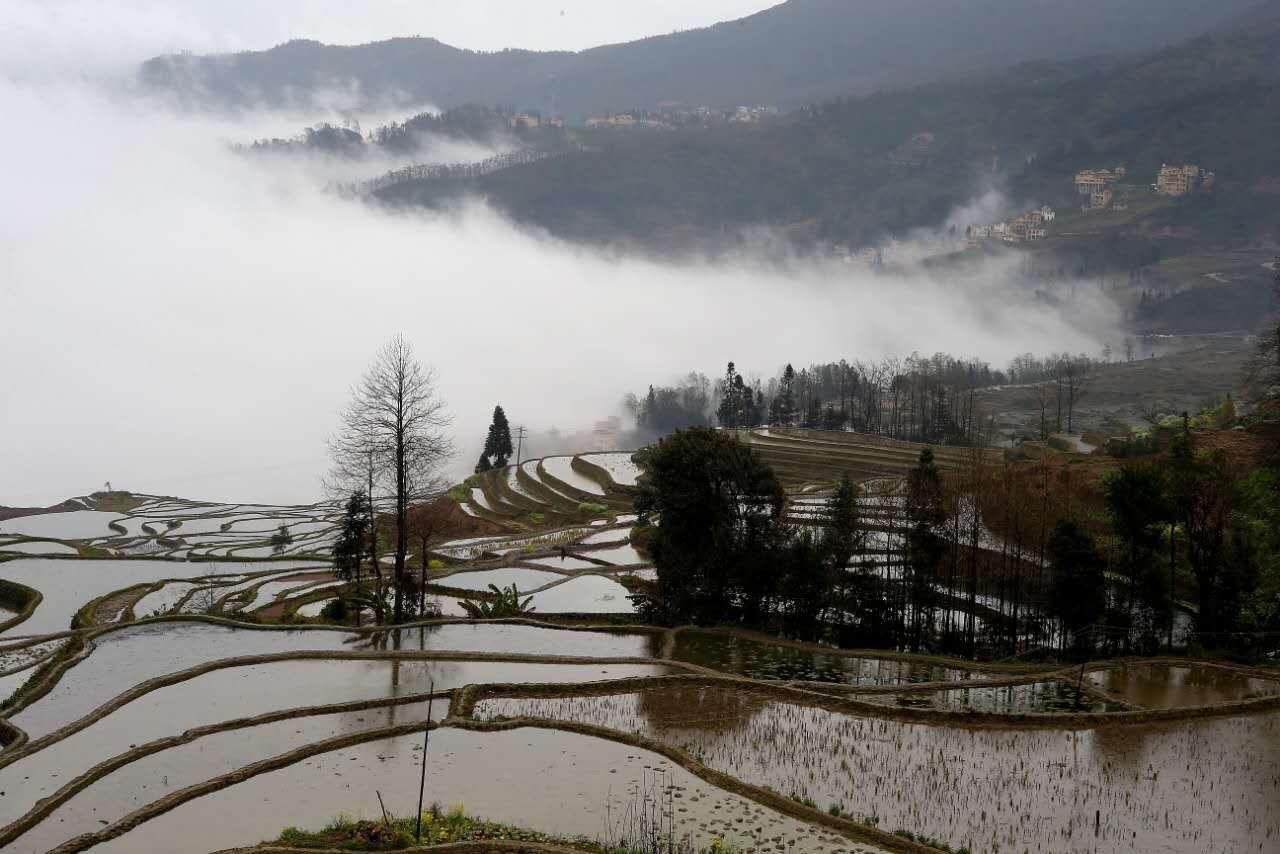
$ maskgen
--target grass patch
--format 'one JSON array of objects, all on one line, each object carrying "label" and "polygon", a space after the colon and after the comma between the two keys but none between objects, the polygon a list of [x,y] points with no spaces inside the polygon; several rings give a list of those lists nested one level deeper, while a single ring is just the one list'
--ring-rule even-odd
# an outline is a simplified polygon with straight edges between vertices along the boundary
[{"label": "grass patch", "polygon": [[414,818],[387,816],[381,821],[357,820],[341,816],[321,830],[312,832],[292,827],[285,829],[273,843],[303,849],[322,849],[360,851],[393,851],[423,845],[492,840],[509,840],[569,845],[585,851],[603,850],[584,840],[568,840],[533,831],[468,816],[461,805],[454,805],[446,811],[434,804],[422,817],[421,842],[415,839],[416,823]]},{"label": "grass patch", "polygon": [[[446,810],[435,804],[422,814],[421,841],[415,839],[416,823],[413,817],[384,816],[381,821],[359,820],[341,815],[320,831],[309,831],[293,827],[285,829],[278,838],[263,844],[287,846],[300,849],[319,849],[353,851],[394,851],[430,845],[498,840],[552,844],[596,854],[645,854],[651,850],[649,846],[636,844],[606,845],[584,838],[566,838],[468,816],[460,803]],[[665,842],[661,850],[673,854],[738,854],[740,849],[716,837],[708,847],[696,847],[686,843],[672,843],[669,850]]]}]

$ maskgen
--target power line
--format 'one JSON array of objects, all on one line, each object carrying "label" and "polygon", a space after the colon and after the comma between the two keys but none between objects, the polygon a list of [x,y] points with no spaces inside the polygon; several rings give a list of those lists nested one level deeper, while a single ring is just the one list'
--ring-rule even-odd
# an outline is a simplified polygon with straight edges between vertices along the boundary
[{"label": "power line", "polygon": [[522,459],[522,445],[523,441],[526,437],[526,429],[523,425],[517,426],[517,467],[520,466]]}]

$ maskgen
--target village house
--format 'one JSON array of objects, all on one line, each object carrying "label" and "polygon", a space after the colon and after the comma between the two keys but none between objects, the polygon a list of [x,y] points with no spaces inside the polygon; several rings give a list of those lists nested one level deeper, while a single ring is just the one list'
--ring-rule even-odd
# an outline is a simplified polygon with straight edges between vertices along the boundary
[{"label": "village house", "polygon": [[1215,175],[1195,165],[1174,166],[1163,164],[1153,187],[1157,193],[1173,197],[1178,197],[1211,190],[1215,181]]},{"label": "village house", "polygon": [[1118,166],[1113,169],[1093,170],[1082,170],[1077,173],[1074,180],[1077,191],[1080,195],[1089,196],[1096,192],[1102,191],[1111,185],[1120,181],[1126,176],[1126,169],[1122,166]]},{"label": "village house", "polygon": [[1056,211],[1048,205],[1022,212],[1008,221],[987,225],[970,225],[966,231],[966,236],[971,245],[976,245],[979,241],[987,239],[997,239],[1012,243],[1016,242],[1040,240],[1047,238],[1046,224],[1056,219]]},{"label": "village house", "polygon": [[1111,208],[1114,196],[1114,192],[1108,188],[1093,191],[1087,204],[1083,206],[1084,212],[1089,213],[1100,212],[1105,211]]}]

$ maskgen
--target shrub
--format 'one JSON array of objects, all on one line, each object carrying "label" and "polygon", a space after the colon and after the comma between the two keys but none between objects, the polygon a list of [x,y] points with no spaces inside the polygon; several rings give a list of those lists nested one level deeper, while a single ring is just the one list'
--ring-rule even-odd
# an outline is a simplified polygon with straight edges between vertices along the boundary
[{"label": "shrub", "polygon": [[529,514],[528,518],[531,523],[537,525],[542,524],[545,520],[545,515],[540,512],[533,512]]},{"label": "shrub", "polygon": [[346,601],[340,597],[331,600],[325,604],[321,611],[321,617],[327,620],[335,622],[341,622],[346,620],[348,616],[348,609]]},{"label": "shrub", "polygon": [[608,511],[608,506],[599,503],[585,502],[578,505],[579,512],[595,515],[602,514]]},{"label": "shrub", "polygon": [[532,596],[521,600],[515,583],[504,590],[490,583],[489,588],[494,597],[492,601],[462,599],[460,604],[470,617],[480,619],[502,618],[523,616],[535,610],[530,606]]}]

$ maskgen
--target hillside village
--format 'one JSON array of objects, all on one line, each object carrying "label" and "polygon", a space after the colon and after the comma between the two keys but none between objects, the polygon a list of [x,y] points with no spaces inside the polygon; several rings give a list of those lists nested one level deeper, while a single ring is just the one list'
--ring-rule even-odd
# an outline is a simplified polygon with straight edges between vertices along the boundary
[{"label": "hillside village", "polygon": [[[1108,169],[1083,169],[1075,174],[1074,183],[1077,193],[1084,198],[1081,209],[1084,214],[1126,211],[1136,187],[1122,184],[1128,173],[1124,165]],[[1057,218],[1056,210],[1046,205],[1022,212],[1007,220],[992,224],[969,225],[965,233],[971,247],[987,240],[1001,240],[1007,243],[1042,240],[1048,237],[1047,225]],[[1163,164],[1150,188],[1156,195],[1173,198],[1210,193],[1215,186],[1216,174],[1192,163],[1179,166]]]}]

